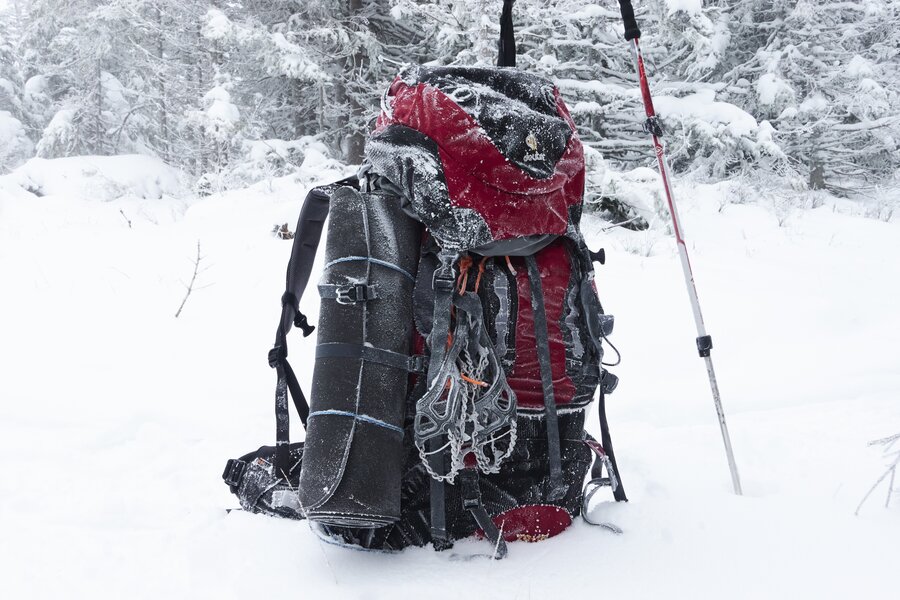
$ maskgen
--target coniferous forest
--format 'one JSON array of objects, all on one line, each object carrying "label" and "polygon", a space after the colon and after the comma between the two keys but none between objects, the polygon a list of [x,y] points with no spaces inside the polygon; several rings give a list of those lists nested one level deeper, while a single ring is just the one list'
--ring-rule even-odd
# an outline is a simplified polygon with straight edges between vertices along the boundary
[{"label": "coniferous forest", "polygon": [[[247,2],[184,0],[9,0],[0,20],[0,173],[9,171],[31,156],[150,154],[221,190],[292,171],[310,142],[324,142],[333,158],[357,164],[386,86],[405,64],[494,64],[501,2],[485,0],[262,0]],[[796,187],[826,188],[839,194],[872,188],[896,176],[900,158],[900,0],[835,1],[831,0],[649,0],[636,4],[653,90],[670,139],[669,154],[675,170],[717,180],[751,172]],[[641,129],[642,113],[630,56],[615,2],[519,0],[514,7],[519,67],[554,78],[562,90],[595,163],[604,159],[621,169],[651,162]]]}]

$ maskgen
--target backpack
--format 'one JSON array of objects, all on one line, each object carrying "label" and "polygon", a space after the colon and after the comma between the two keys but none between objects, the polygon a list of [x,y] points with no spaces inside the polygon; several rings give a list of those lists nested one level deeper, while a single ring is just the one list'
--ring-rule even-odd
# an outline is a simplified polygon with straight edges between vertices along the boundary
[{"label": "backpack", "polygon": [[[315,532],[331,543],[388,552],[430,543],[440,550],[474,534],[494,544],[493,557],[504,557],[508,540],[537,541],[560,533],[579,515],[598,488],[610,487],[616,501],[626,500],[606,420],[605,399],[619,382],[602,361],[614,319],[603,313],[594,281],[594,262],[604,262],[603,251],[589,251],[579,230],[585,177],[583,150],[572,119],[555,86],[547,79],[510,68],[412,67],[399,74],[387,91],[358,176],[310,191],[301,210],[290,259],[280,322],[268,362],[276,371],[276,444],[228,461],[223,477],[246,511],[310,521]],[[287,359],[287,333],[296,326],[308,337],[314,329],[299,309],[327,216],[324,272],[317,286],[321,304],[309,405]],[[289,443],[289,395],[307,431],[304,443]],[[585,415],[599,389],[600,441],[585,432]]]}]

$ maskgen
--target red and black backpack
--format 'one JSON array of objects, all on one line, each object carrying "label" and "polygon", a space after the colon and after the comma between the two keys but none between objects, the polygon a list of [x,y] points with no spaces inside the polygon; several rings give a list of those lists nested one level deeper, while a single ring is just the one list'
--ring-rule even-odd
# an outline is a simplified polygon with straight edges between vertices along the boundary
[{"label": "red and black backpack", "polygon": [[[330,542],[390,551],[431,542],[438,550],[471,535],[483,535],[495,543],[495,557],[506,554],[505,540],[541,540],[565,529],[599,487],[610,486],[616,501],[626,500],[609,435],[603,402],[618,382],[602,362],[614,319],[604,314],[595,287],[593,263],[604,258],[588,250],[579,229],[585,180],[583,149],[566,106],[551,81],[510,68],[415,67],[400,74],[387,91],[358,177],[311,190],[301,211],[289,265],[281,320],[269,361],[279,374],[276,392],[277,444],[228,462],[224,477],[245,510],[307,520]],[[327,217],[324,273],[318,285],[321,305],[309,406],[287,359],[286,334],[296,325],[307,336],[314,331],[298,308]],[[307,429],[304,443],[289,444],[288,395]],[[599,391],[600,441],[594,440],[584,429],[586,410]]]}]

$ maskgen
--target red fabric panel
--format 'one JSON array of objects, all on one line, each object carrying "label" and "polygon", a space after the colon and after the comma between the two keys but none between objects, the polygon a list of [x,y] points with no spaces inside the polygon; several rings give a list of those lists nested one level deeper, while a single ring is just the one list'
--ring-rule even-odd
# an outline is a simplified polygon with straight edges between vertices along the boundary
[{"label": "red fabric panel", "polygon": [[[504,538],[508,542],[519,541],[534,542],[541,541],[559,534],[567,528],[572,522],[571,517],[567,511],[559,507],[551,505],[525,505],[504,512],[491,519],[502,533]],[[479,528],[474,535],[484,538],[484,532]]]},{"label": "red fabric panel", "polygon": [[563,188],[546,193],[512,194],[490,185],[466,172],[466,167],[441,148],[439,152],[449,195],[453,206],[475,210],[485,221],[494,239],[499,240],[529,235],[546,234],[562,235],[566,232],[568,224],[568,209],[573,198],[580,202],[584,185],[583,171],[577,178],[566,181]]},{"label": "red fabric panel", "polygon": [[474,209],[482,215],[495,239],[506,239],[525,235],[565,233],[568,223],[568,207],[581,203],[584,189],[584,163],[583,148],[574,129],[574,124],[557,92],[557,102],[561,114],[573,129],[566,151],[556,166],[555,175],[544,180],[534,178],[508,161],[470,115],[439,89],[423,84],[409,86],[397,79],[391,87],[390,92],[393,97],[391,115],[381,114],[376,123],[376,132],[392,124],[402,124],[424,133],[438,144],[451,203],[454,207]]},{"label": "red fabric panel", "polygon": [[[563,331],[560,325],[563,317],[571,271],[570,257],[563,241],[558,240],[537,254],[536,259],[541,275],[541,282],[544,296],[555,401],[557,405],[570,404],[575,394],[575,387],[566,370],[566,350]],[[517,271],[516,278],[518,297],[518,313],[516,319],[516,360],[508,382],[516,394],[519,407],[530,409],[544,409],[543,391],[534,330],[533,310],[531,303],[531,288],[523,258],[513,258],[513,264]]]}]

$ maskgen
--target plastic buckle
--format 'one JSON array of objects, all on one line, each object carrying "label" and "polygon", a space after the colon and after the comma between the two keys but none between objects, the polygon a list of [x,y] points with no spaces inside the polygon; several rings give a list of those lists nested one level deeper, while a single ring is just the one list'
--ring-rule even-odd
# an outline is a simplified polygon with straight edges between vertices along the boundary
[{"label": "plastic buckle", "polygon": [[226,464],[226,466],[222,476],[225,483],[231,487],[237,487],[239,486],[245,471],[247,463],[238,459],[229,459]]},{"label": "plastic buckle", "polygon": [[268,363],[271,368],[275,368],[286,358],[286,354],[283,350],[283,347],[280,345],[275,345],[268,353]]},{"label": "plastic buckle", "polygon": [[433,289],[436,291],[448,292],[453,290],[455,286],[455,275],[453,269],[451,267],[442,273],[442,269],[436,270],[433,275],[432,284]]},{"label": "plastic buckle", "polygon": [[608,337],[613,333],[614,327],[615,317],[610,314],[600,314],[598,317],[601,332],[603,337]]},{"label": "plastic buckle", "polygon": [[407,368],[409,371],[415,373],[425,373],[427,370],[429,362],[427,355],[413,355],[409,357]]},{"label": "plastic buckle", "polygon": [[368,286],[364,284],[356,284],[354,285],[336,289],[336,300],[338,304],[347,305],[367,301],[376,297],[373,290]]},{"label": "plastic buckle", "polygon": [[459,474],[463,505],[463,509],[470,510],[478,508],[482,505],[481,495],[478,483],[478,473],[473,469],[467,468],[462,470]]},{"label": "plastic buckle", "polygon": [[619,377],[608,371],[604,370],[601,375],[600,386],[601,393],[605,395],[613,393],[619,384]]}]

